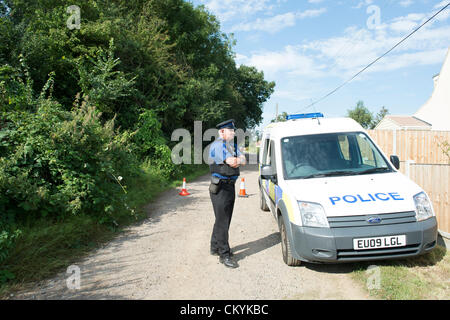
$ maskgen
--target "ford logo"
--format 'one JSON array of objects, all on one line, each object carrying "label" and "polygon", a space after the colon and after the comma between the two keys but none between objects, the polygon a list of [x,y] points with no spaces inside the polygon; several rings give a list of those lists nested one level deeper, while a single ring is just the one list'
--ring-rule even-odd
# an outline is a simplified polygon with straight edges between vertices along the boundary
[{"label": "ford logo", "polygon": [[368,223],[373,224],[377,224],[381,222],[383,220],[379,217],[369,217],[367,220]]}]

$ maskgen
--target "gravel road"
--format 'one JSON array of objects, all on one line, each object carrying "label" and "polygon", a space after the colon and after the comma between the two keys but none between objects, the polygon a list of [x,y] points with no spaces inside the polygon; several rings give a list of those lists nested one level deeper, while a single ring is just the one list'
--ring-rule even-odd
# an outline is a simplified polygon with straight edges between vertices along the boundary
[{"label": "gravel road", "polygon": [[[369,299],[368,295],[362,286],[351,279],[348,273],[352,271],[352,264],[324,265],[304,264],[298,267],[289,267],[282,261],[279,231],[272,214],[259,210],[258,172],[256,166],[248,166],[240,173],[245,179],[248,198],[237,198],[230,229],[230,245],[240,268],[230,270],[218,262],[218,257],[209,255],[209,243],[214,217],[208,190],[210,176],[204,176],[194,181],[187,181],[187,188],[191,195],[184,198],[178,195],[179,189],[174,189],[165,193],[146,208],[149,218],[139,224],[128,228],[115,239],[102,248],[98,249],[76,264],[80,271],[80,289],[68,289],[67,282],[72,274],[64,272],[47,281],[37,284],[29,290],[15,295],[14,299],[191,299],[195,300],[216,299]],[[240,191],[238,182],[236,192]]]}]

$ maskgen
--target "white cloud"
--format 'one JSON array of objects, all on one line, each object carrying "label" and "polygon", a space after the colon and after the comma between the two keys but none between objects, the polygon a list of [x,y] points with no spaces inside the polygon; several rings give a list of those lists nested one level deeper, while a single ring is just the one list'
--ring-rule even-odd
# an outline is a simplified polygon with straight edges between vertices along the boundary
[{"label": "white cloud", "polygon": [[449,2],[447,0],[443,0],[445,1],[442,1],[434,6],[434,9],[440,9],[447,5]]},{"label": "white cloud", "polygon": [[313,9],[300,12],[296,14],[298,18],[302,19],[306,18],[310,18],[317,17],[321,15],[327,11],[327,9],[326,8],[322,8],[320,9]]},{"label": "white cloud", "polygon": [[388,26],[390,29],[396,32],[404,33],[405,34],[412,31],[427,19],[427,16],[424,14],[416,14],[412,13],[414,14],[408,14],[408,15],[404,17],[400,17],[393,19],[391,23]]},{"label": "white cloud", "polygon": [[[390,49],[421,23],[427,19],[431,14],[413,13],[402,17],[398,17],[384,23],[374,30],[354,27],[347,28],[341,36],[324,39],[314,40],[308,43],[286,46],[281,50],[270,52],[256,52],[243,59],[243,63],[252,65],[263,71],[268,75],[292,78],[300,76],[312,79],[323,77],[339,77],[343,79],[347,79]],[[397,70],[422,65],[432,65],[442,63],[450,43],[450,25],[440,23],[437,19],[428,24],[367,70],[364,74]],[[450,15],[441,15],[441,21],[448,19]]]},{"label": "white cloud", "polygon": [[[354,74],[391,48],[403,38],[403,35],[398,37],[397,32],[392,33],[384,29],[376,33],[372,33],[365,30],[354,30],[354,32],[349,32],[345,37],[313,42],[310,46],[311,51],[318,53],[321,58],[321,63],[326,60],[328,65],[333,65],[332,69],[327,71],[337,76],[348,77]],[[383,58],[365,72],[367,73],[397,70],[403,68],[419,65],[430,65],[442,62],[446,51],[450,42],[450,26],[446,26],[439,28],[421,30],[403,43],[388,55]],[[348,52],[344,55],[339,54],[338,48],[342,48],[341,40],[347,43]]]},{"label": "white cloud", "polygon": [[232,32],[239,31],[253,31],[255,30],[268,32],[273,34],[287,27],[291,27],[295,25],[297,20],[302,19],[318,17],[319,16],[326,12],[325,8],[318,9],[308,10],[301,12],[289,12],[284,14],[280,14],[272,17],[263,19],[259,18],[251,22],[241,23],[234,25],[231,29]]},{"label": "white cloud", "polygon": [[404,7],[408,7],[414,3],[414,1],[412,0],[403,0],[399,2],[400,6]]},{"label": "white cloud", "polygon": [[353,8],[359,9],[364,6],[368,6],[372,4],[375,1],[371,0],[365,0],[361,1],[355,6]]},{"label": "white cloud", "polygon": [[296,17],[295,13],[290,12],[283,14],[278,15],[265,19],[261,19],[259,18],[254,21],[245,23],[241,23],[234,25],[231,29],[232,32],[239,31],[250,31],[254,30],[265,31],[271,33],[275,33],[282,29],[286,27],[290,27],[295,25]]},{"label": "white cloud", "polygon": [[409,53],[405,53],[394,55],[387,59],[381,60],[372,68],[371,72],[383,72],[397,70],[413,66],[420,66],[438,64],[442,64],[444,58],[448,48],[441,48],[443,49],[428,50],[416,52]]},{"label": "white cloud", "polygon": [[263,12],[270,12],[273,8],[275,6],[270,4],[271,0],[203,0],[202,2],[212,13],[218,17],[220,21],[225,22],[237,17],[250,16]]},{"label": "white cloud", "polygon": [[322,66],[316,64],[313,57],[302,54],[300,46],[286,46],[283,50],[279,51],[254,53],[251,57],[247,57],[242,60],[244,64],[254,66],[258,69],[263,71],[269,77],[273,77],[280,73],[284,73],[290,75],[306,75],[312,77],[316,77],[320,75]]},{"label": "white cloud", "polygon": [[305,95],[303,91],[300,95],[297,88],[290,88],[292,89],[284,90],[276,90],[271,97],[271,99],[276,99],[274,100],[281,99],[285,99],[297,102],[301,102],[310,99],[311,95]]}]

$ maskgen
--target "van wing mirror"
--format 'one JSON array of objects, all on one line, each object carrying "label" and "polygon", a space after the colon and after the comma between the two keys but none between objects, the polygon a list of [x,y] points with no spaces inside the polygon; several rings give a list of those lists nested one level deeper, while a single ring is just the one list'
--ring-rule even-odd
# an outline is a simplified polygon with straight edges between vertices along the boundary
[{"label": "van wing mirror", "polygon": [[400,168],[400,162],[398,156],[394,155],[391,155],[390,158],[391,163],[392,163],[397,170]]},{"label": "van wing mirror", "polygon": [[274,179],[276,175],[272,166],[268,165],[263,165],[261,168],[261,179],[270,180]]}]

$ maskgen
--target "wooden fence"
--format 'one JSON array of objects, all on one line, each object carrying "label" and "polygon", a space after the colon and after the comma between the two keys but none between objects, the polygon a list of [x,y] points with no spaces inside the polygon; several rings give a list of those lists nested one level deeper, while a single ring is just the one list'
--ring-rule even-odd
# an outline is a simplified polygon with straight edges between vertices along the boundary
[{"label": "wooden fence", "polygon": [[419,131],[369,130],[368,132],[372,138],[388,157],[391,155],[398,155],[401,161],[400,171],[414,181],[426,191],[432,201],[434,210],[438,221],[438,227],[442,234],[448,237],[450,233],[450,197],[449,193],[450,173],[450,157],[444,152],[445,142],[450,143],[450,131]]},{"label": "wooden fence", "polygon": [[401,161],[412,160],[417,163],[432,164],[450,164],[450,155],[445,153],[446,143],[450,143],[450,131],[418,131],[412,130],[408,131],[402,130],[368,130],[369,134],[372,138],[388,157],[391,155],[397,155]]},{"label": "wooden fence", "polygon": [[[448,238],[450,232],[450,197],[449,193],[450,173],[450,165],[440,164],[420,164],[401,162],[400,171],[408,176],[426,191],[432,202],[438,223],[438,229],[446,233]],[[406,174],[408,170],[409,174]]]}]

